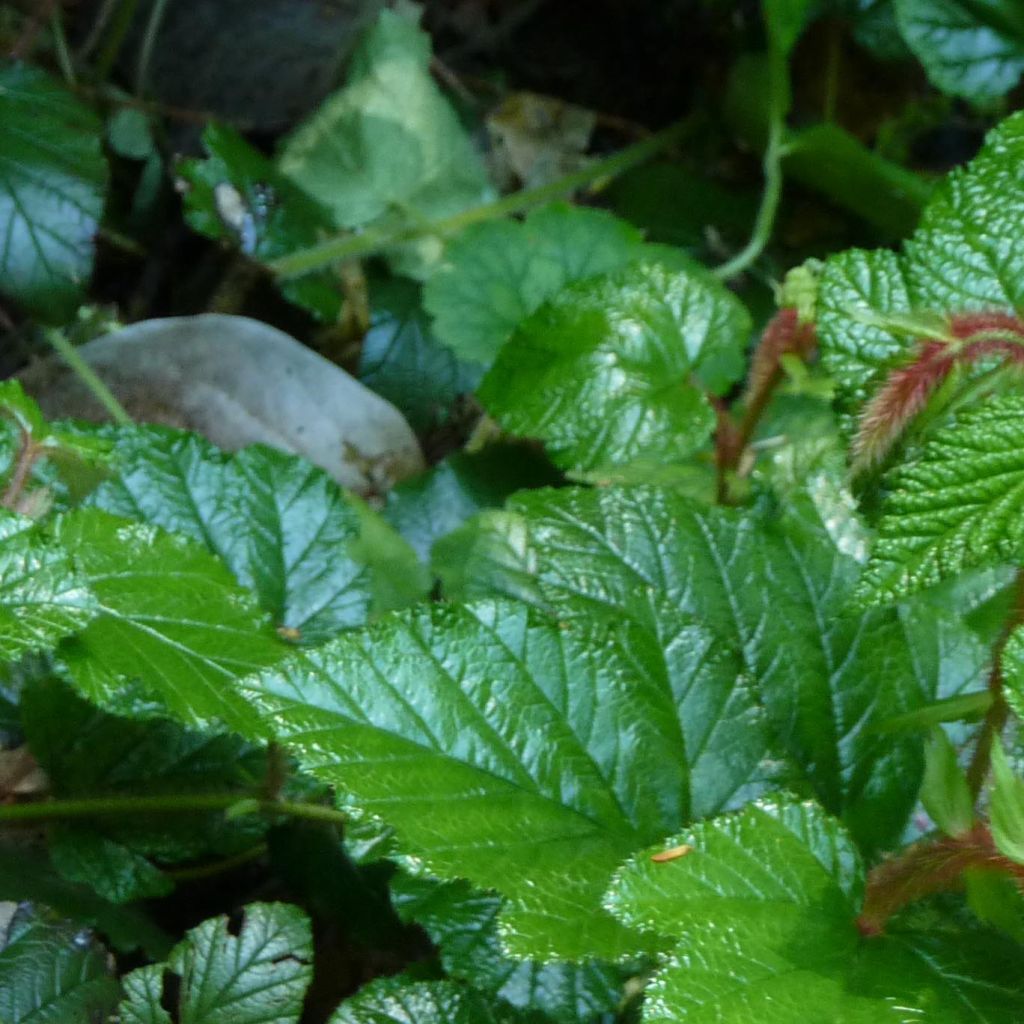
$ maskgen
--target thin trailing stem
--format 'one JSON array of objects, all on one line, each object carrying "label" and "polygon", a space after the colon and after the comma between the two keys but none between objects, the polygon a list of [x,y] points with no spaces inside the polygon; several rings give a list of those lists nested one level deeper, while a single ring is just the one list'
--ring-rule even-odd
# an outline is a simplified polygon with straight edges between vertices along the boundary
[{"label": "thin trailing stem", "polygon": [[993,651],[993,658],[988,680],[988,689],[992,702],[981,725],[972,757],[967,770],[967,779],[971,794],[976,800],[980,793],[989,770],[991,754],[994,738],[1000,735],[1008,720],[1009,712],[1004,692],[1003,654],[1010,637],[1016,628],[1024,623],[1024,568],[1018,570],[1015,580],[1012,605]]},{"label": "thin trailing stem", "polygon": [[770,55],[769,76],[769,98],[767,139],[762,162],[764,183],[761,200],[749,241],[740,252],[714,270],[715,275],[727,281],[750,267],[763,251],[771,237],[782,195],[783,178],[782,163],[789,151],[786,141],[786,119],[790,104],[791,90],[787,54],[773,48]]},{"label": "thin trailing stem", "polygon": [[145,28],[139,54],[135,79],[135,93],[140,96],[144,93],[149,70],[157,39],[169,4],[169,0],[154,0]]},{"label": "thin trailing stem", "polygon": [[156,796],[103,797],[41,801],[0,806],[0,824],[32,823],[105,817],[130,817],[149,814],[163,815],[229,812],[235,817],[246,814],[277,815],[340,825],[344,825],[347,816],[336,809],[320,804],[251,798],[239,793],[224,794],[172,794]]},{"label": "thin trailing stem", "polygon": [[106,385],[61,332],[57,330],[46,330],[45,335],[47,340],[69,367],[80,379],[115,422],[123,426],[131,426],[133,421]]},{"label": "thin trailing stem", "polygon": [[537,205],[563,197],[575,190],[619,175],[680,141],[689,129],[689,121],[680,121],[646,139],[544,185],[516,192],[492,202],[435,221],[398,227],[369,229],[361,233],[335,237],[271,261],[267,265],[274,274],[284,278],[299,276],[342,261],[368,256],[395,245],[424,237],[447,237],[475,224],[498,219],[523,212]]},{"label": "thin trailing stem", "polygon": [[56,58],[62,74],[67,84],[73,87],[76,83],[76,76],[64,29],[60,6],[56,5],[51,14],[51,32]]}]

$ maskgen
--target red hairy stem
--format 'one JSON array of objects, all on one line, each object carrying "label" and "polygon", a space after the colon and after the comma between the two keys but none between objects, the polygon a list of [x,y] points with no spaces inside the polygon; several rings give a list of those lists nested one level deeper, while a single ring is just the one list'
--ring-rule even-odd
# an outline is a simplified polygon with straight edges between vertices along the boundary
[{"label": "red hairy stem", "polygon": [[925,897],[959,888],[963,874],[967,870],[991,871],[1010,877],[1019,885],[1024,884],[1024,867],[1001,854],[996,848],[988,826],[980,823],[961,835],[916,844],[899,855],[876,866],[868,876],[863,909],[857,920],[858,930],[866,937],[882,936],[887,921],[902,908]]},{"label": "red hairy stem", "polygon": [[716,465],[718,472],[719,502],[724,501],[727,493],[727,473],[737,469],[764,412],[783,375],[781,360],[785,354],[795,354],[806,358],[815,350],[817,340],[814,323],[801,323],[796,308],[786,307],[779,310],[766,326],[752,357],[743,401],[744,415],[738,424],[720,401],[715,404],[718,421],[716,436]]},{"label": "red hairy stem", "polygon": [[997,312],[984,312],[952,315],[948,322],[949,340],[920,340],[910,362],[892,371],[881,388],[863,409],[852,449],[854,469],[864,469],[881,462],[900,438],[912,419],[919,414],[956,367],[970,364],[988,356],[1003,356],[1010,362],[1024,366],[1024,322],[1014,315]]}]

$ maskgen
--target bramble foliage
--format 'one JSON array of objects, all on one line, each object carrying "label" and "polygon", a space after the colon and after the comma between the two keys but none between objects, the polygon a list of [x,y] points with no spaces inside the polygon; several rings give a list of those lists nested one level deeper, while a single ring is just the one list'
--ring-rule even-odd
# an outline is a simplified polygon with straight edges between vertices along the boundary
[{"label": "bramble foliage", "polygon": [[[228,127],[207,125],[204,156],[177,165],[186,223],[275,274],[283,297],[333,327],[358,304],[332,265],[375,253],[405,278],[378,283],[360,359],[364,379],[405,409],[425,436],[475,387],[475,430],[467,445],[371,506],[298,457],[258,445],[228,454],[194,434],[155,426],[50,422],[15,381],[0,385],[0,805],[0,826],[46,824],[0,849],[0,898],[23,904],[0,920],[0,1020],[185,1024],[329,1021],[333,1024],[896,1023],[1016,1024],[1024,1018],[1024,784],[1019,724],[1024,707],[1024,113],[1002,119],[974,159],[935,186],[916,231],[899,249],[850,249],[798,266],[770,296],[736,284],[764,253],[784,172],[815,129],[790,133],[788,62],[819,6],[847,16],[862,43],[882,51],[897,29],[939,89],[980,102],[1007,93],[1024,71],[1024,26],[1015,3],[926,0],[827,5],[766,3],[766,191],[750,245],[719,268],[648,236],[627,218],[557,198],[577,186],[497,198],[471,134],[432,75],[429,39],[400,4],[365,33],[343,85],[269,157]],[[109,173],[93,109],[42,71],[16,63],[0,67],[0,290],[34,316],[66,322],[83,294]],[[192,916],[188,894],[231,877],[217,915]],[[901,174],[850,139],[849,146],[898,193]],[[679,139],[671,132],[638,142],[638,161]],[[338,945],[358,967],[339,977]]]}]

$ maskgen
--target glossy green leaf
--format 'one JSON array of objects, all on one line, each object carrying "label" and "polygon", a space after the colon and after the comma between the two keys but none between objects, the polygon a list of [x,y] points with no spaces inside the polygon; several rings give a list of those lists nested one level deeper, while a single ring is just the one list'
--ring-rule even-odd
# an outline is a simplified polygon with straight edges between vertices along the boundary
[{"label": "glossy green leaf", "polygon": [[[132,719],[111,715],[89,704],[55,678],[32,679],[21,695],[21,726],[33,756],[46,773],[52,794],[58,798],[121,797],[238,792],[240,799],[257,791],[267,775],[266,752],[227,734],[207,734],[185,730],[175,722],[155,718]],[[165,893],[170,889],[169,881],[147,858],[166,864],[232,855],[255,844],[263,831],[262,819],[251,816],[229,820],[220,812],[179,816],[169,829],[167,817],[136,814],[96,818],[88,824],[67,822],[51,830],[50,851],[55,865],[66,878],[89,885],[105,898],[119,902]]]},{"label": "glossy green leaf", "polygon": [[[184,218],[193,229],[212,239],[228,241],[245,255],[266,262],[313,244],[332,226],[329,211],[281,173],[271,160],[249,145],[233,128],[213,122],[203,130],[203,144],[208,156],[204,159],[184,159],[176,165],[176,174],[184,185]],[[282,294],[329,324],[336,321],[343,305],[339,278],[332,269],[281,282]]]},{"label": "glossy green leaf", "polygon": [[640,249],[641,236],[636,229],[602,211],[556,203],[533,210],[521,223],[507,220],[485,222],[467,229],[447,247],[444,263],[427,283],[424,295],[426,309],[432,314],[438,338],[460,358],[489,365],[519,325],[565,286],[585,278],[610,272],[635,259]]},{"label": "glossy green leaf", "polygon": [[742,358],[751,325],[748,314],[736,298],[705,272],[671,270],[659,264],[639,263],[609,275],[567,287],[526,321],[503,349],[477,392],[485,406],[509,432],[543,440],[553,460],[565,468],[584,470],[639,461],[678,462],[708,442],[717,420],[705,392],[720,393],[742,373]]},{"label": "glossy green leaf", "polygon": [[97,604],[85,581],[65,552],[46,537],[33,521],[0,509],[0,658],[15,660],[28,652],[50,649],[63,637],[85,626],[97,612]]},{"label": "glossy green leaf", "polygon": [[73,925],[47,920],[42,913],[34,912],[25,905],[0,935],[0,1020],[7,1024],[91,1024],[106,1017],[116,1003],[119,990],[103,949],[88,933]]},{"label": "glossy green leaf", "polygon": [[646,841],[694,815],[715,812],[747,785],[764,751],[757,725],[757,712],[732,656],[714,651],[707,631],[665,606],[658,639],[627,627],[563,627],[521,604],[488,602],[468,607],[432,606],[395,615],[315,650],[301,651],[273,670],[243,681],[241,691],[310,773],[337,786],[363,811],[379,816],[395,828],[403,848],[440,877],[462,876],[508,896],[504,939],[522,954],[543,959],[634,955],[645,943],[598,910],[597,900],[615,864]]},{"label": "glossy green leaf", "polygon": [[925,769],[920,798],[926,811],[943,832],[952,837],[969,830],[974,820],[974,800],[970,792],[965,774],[959,764],[956,748],[942,730],[936,727],[931,732],[925,751]]},{"label": "glossy green leaf", "polygon": [[1024,999],[1018,986],[1016,944],[997,940],[987,933],[948,935],[893,926],[886,937],[862,939],[856,926],[864,873],[853,843],[841,826],[810,803],[759,802],[737,813],[696,826],[664,842],[677,856],[655,861],[650,851],[635,858],[619,872],[606,904],[629,925],[654,928],[677,938],[677,946],[646,990],[643,1024],[748,1024],[789,1024],[796,1020],[825,1024],[900,1024],[912,1020],[940,1020],[945,1024],[1012,1024],[1024,1011]]},{"label": "glossy green leaf", "polygon": [[1024,629],[1017,627],[1010,634],[1003,650],[1001,663],[1004,682],[1004,695],[1008,703],[1018,718],[1024,718]]},{"label": "glossy green leaf", "polygon": [[97,895],[92,888],[71,883],[57,874],[47,859],[45,852],[33,844],[0,844],[0,900],[29,901],[46,906],[81,925],[95,928],[111,947],[126,953],[141,949],[150,957],[158,958],[166,955],[172,944],[171,938],[139,909],[117,905]]},{"label": "glossy green leaf", "polygon": [[195,538],[221,558],[242,585],[253,589],[277,625],[299,631],[303,640],[317,642],[344,628],[362,624],[371,612],[381,610],[379,594],[394,573],[394,587],[412,585],[407,600],[423,595],[427,580],[416,578],[413,553],[405,551],[405,562],[384,563],[377,555],[383,523],[319,469],[301,459],[258,445],[229,456],[199,437],[155,428],[139,428],[120,432],[115,454],[119,476],[96,489],[89,504]]},{"label": "glossy green leaf", "polygon": [[82,297],[92,268],[94,238],[103,209],[108,170],[101,149],[101,124],[96,115],[61,84],[37,68],[17,62],[0,63],[0,291],[20,303],[44,321],[59,322],[69,317]]},{"label": "glossy green leaf", "polygon": [[457,543],[466,556],[457,570],[464,598],[501,592],[551,609],[560,621],[631,621],[659,637],[664,606],[694,617],[714,639],[713,650],[736,657],[765,710],[777,743],[789,754],[829,810],[842,814],[860,842],[874,850],[896,841],[909,814],[922,771],[921,739],[911,734],[894,738],[874,728],[892,717],[982,684],[986,650],[955,615],[920,606],[862,613],[848,609],[860,569],[855,557],[864,548],[847,503],[819,485],[804,500],[791,494],[786,515],[708,509],[658,488],[540,491],[514,499],[507,510],[482,516],[475,537],[470,523]]},{"label": "glossy green leaf", "polygon": [[91,509],[69,514],[55,524],[56,539],[72,559],[98,602],[99,613],[88,626],[61,647],[60,655],[81,693],[99,704],[124,705],[126,698],[156,700],[187,724],[201,726],[221,722],[251,734],[256,727],[254,712],[231,685],[234,679],[274,663],[285,651],[249,593],[237,586],[225,566],[192,540],[165,533],[153,526],[130,522],[98,510]]},{"label": "glossy green leaf", "polygon": [[[460,120],[430,75],[430,40],[406,14],[384,10],[353,57],[346,86],[327,99],[316,112],[286,140],[277,163],[283,172],[329,210],[337,228],[356,228],[389,216],[433,219],[449,216],[493,197],[481,160]],[[439,242],[430,240],[394,255],[402,270],[420,272],[438,256]]]},{"label": "glossy green leaf", "polygon": [[992,777],[989,812],[993,839],[998,850],[1005,856],[1018,863],[1024,863],[1024,781],[1014,774],[998,736],[993,743],[991,755]]},{"label": "glossy green leaf", "polygon": [[961,415],[926,442],[915,459],[897,468],[890,476],[891,491],[884,502],[876,541],[858,591],[863,598],[887,603],[955,576],[968,568],[1019,561],[1024,552],[1024,517],[1021,513],[1024,485],[1024,397],[1012,395],[993,399]]},{"label": "glossy green leaf", "polygon": [[545,1014],[544,1019],[574,1024],[587,1024],[600,1014],[614,1012],[623,999],[626,968],[596,961],[581,963],[548,963],[508,958],[502,951],[498,925],[503,902],[499,895],[479,891],[462,881],[444,882],[400,874],[392,883],[392,892],[402,917],[421,926],[439,950],[440,962],[450,977],[467,982],[521,1010]]},{"label": "glossy green leaf", "polygon": [[547,460],[528,444],[494,443],[475,453],[457,452],[418,477],[403,482],[389,491],[383,515],[406,539],[424,561],[429,561],[434,542],[449,534],[480,509],[501,506],[508,497],[517,490],[556,484],[559,476]]},{"label": "glossy green leaf", "polygon": [[308,919],[297,907],[279,903],[249,903],[237,933],[230,931],[226,917],[211,918],[188,932],[184,940],[172,950],[165,964],[142,967],[124,978],[125,997],[119,1009],[121,1024],[166,1024],[173,1019],[162,1006],[165,970],[181,978],[175,992],[176,1021],[184,1024],[298,1024],[306,989],[312,977],[312,936]]},{"label": "glossy green leaf", "polygon": [[58,827],[51,832],[49,839],[51,861],[56,869],[65,879],[92,887],[97,894],[113,903],[124,903],[166,896],[174,889],[173,882],[143,855],[96,830],[85,827]]},{"label": "glossy green leaf", "polygon": [[398,407],[415,431],[434,429],[445,420],[460,396],[470,393],[478,381],[483,368],[460,360],[435,337],[428,318],[421,305],[420,288],[413,282],[397,278],[371,284],[370,293],[372,310],[370,327],[362,341],[358,374],[363,383]]},{"label": "glossy green leaf", "polygon": [[893,0],[899,28],[907,44],[923,65],[932,83],[944,92],[978,102],[990,101],[1007,93],[1016,85],[1024,71],[1024,12],[1017,0]]},{"label": "glossy green leaf", "polygon": [[434,981],[414,982],[401,977],[377,979],[343,1002],[328,1024],[509,1024],[522,1018],[512,1010],[482,993],[450,981]]},{"label": "glossy green leaf", "polygon": [[914,349],[914,329],[894,329],[901,319],[935,318],[966,311],[1014,311],[1024,305],[1024,243],[1017,228],[1024,209],[1021,169],[1024,164],[1024,114],[1009,117],[990,133],[979,155],[964,168],[954,171],[932,195],[918,229],[901,252],[851,250],[828,259],[818,291],[818,333],[824,364],[835,380],[841,407],[851,413],[877,389],[890,370],[906,361]]}]

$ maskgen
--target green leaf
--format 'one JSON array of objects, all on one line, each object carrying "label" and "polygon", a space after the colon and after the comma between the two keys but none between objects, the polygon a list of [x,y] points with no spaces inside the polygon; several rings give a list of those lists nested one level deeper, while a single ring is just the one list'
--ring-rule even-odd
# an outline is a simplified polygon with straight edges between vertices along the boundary
[{"label": "green leaf", "polygon": [[863,884],[863,870],[853,843],[841,826],[808,803],[758,802],[736,814],[701,824],[666,841],[665,848],[681,854],[658,862],[649,853],[638,856],[619,872],[606,904],[629,925],[655,928],[678,939],[678,945],[648,987],[643,1009],[644,1024],[682,1024],[715,1020],[719,1024],[789,1024],[796,1019],[832,1024],[879,1024],[931,1019],[948,1024],[1012,1024],[1024,1010],[1018,982],[1016,946],[985,933],[945,935],[940,929],[919,932],[893,926],[889,936],[863,940],[855,925]]},{"label": "green leaf", "polygon": [[63,637],[85,626],[97,614],[98,606],[86,583],[63,550],[48,540],[32,521],[0,509],[0,659],[15,660],[27,653],[49,649]]},{"label": "green leaf", "polygon": [[[279,159],[279,169],[328,209],[337,228],[356,228],[387,217],[399,216],[414,221],[440,219],[489,200],[493,194],[480,159],[458,117],[430,76],[430,38],[404,15],[385,9],[353,57],[347,85],[324,102],[316,113],[287,138]],[[433,239],[391,253],[398,268],[418,276],[437,256],[440,243]]]},{"label": "green leaf", "polygon": [[344,1002],[330,1019],[329,1024],[509,1024],[520,1019],[519,1015],[486,995],[450,981],[413,982],[400,977],[376,979]]},{"label": "green leaf", "polygon": [[991,759],[993,782],[990,797],[989,812],[993,839],[998,850],[1005,856],[1018,863],[1024,863],[1024,781],[1014,774],[1001,743],[997,736],[993,741]]},{"label": "green leaf", "polygon": [[26,905],[16,915],[0,938],[0,1018],[5,1024],[25,1024],[47,1022],[63,1024],[93,1024],[112,1010],[118,998],[118,984],[111,972],[104,949],[85,932],[73,925],[49,921],[41,913],[28,910]]},{"label": "green leaf", "polygon": [[1024,242],[1017,228],[1023,209],[1020,169],[1024,162],[1024,114],[1011,115],[990,133],[982,150],[968,166],[949,175],[927,205],[919,228],[900,254],[885,250],[870,252],[853,250],[828,259],[818,291],[818,335],[825,367],[835,379],[841,408],[850,413],[878,389],[890,370],[904,363],[914,349],[916,331],[893,329],[901,317],[942,316],[967,311],[1015,310],[1024,307]]},{"label": "green leaf", "polygon": [[438,338],[462,359],[489,365],[518,326],[542,305],[570,283],[618,269],[638,256],[641,239],[638,230],[602,211],[557,203],[532,210],[522,222],[499,220],[473,225],[457,237],[447,248],[444,263],[430,279],[423,294],[427,311],[434,317]]},{"label": "green leaf", "polygon": [[[205,126],[202,143],[208,155],[205,159],[184,159],[176,165],[176,175],[187,187],[183,202],[185,219],[194,230],[214,240],[227,240],[246,255],[265,262],[314,244],[333,225],[328,210],[288,179],[273,162],[247,143],[234,129],[214,122]],[[329,324],[337,321],[342,305],[340,281],[332,269],[281,282],[282,294]]]},{"label": "green leaf", "polygon": [[811,14],[811,0],[762,0],[762,7],[771,43],[783,56],[788,56],[807,23]]},{"label": "green leaf", "polygon": [[[188,732],[175,722],[156,719],[129,719],[105,713],[86,702],[55,678],[32,679],[21,694],[21,723],[29,749],[48,777],[51,793],[60,798],[78,798],[238,792],[239,797],[249,796],[263,784],[267,773],[266,752],[229,735]],[[259,816],[228,819],[221,813],[181,815],[170,829],[166,817],[137,814],[98,818],[88,825],[66,823],[51,831],[50,846],[53,863],[66,878],[88,884],[110,901],[121,902],[167,892],[171,886],[166,876],[151,866],[146,858],[154,857],[164,864],[236,854],[258,841],[264,826]]]},{"label": "green leaf", "polygon": [[717,421],[704,389],[718,394],[739,377],[751,322],[741,303],[705,272],[673,271],[656,264],[636,264],[615,273],[568,287],[528,319],[504,348],[478,390],[482,402],[509,432],[543,439],[553,460],[563,467],[586,470],[641,460],[672,462],[682,460],[706,443]]},{"label": "green leaf", "polygon": [[75,638],[64,643],[60,653],[77,687],[93,702],[123,706],[128,693],[137,698],[139,685],[144,699],[156,700],[187,724],[203,727],[220,721],[239,731],[252,733],[257,728],[253,711],[231,685],[232,680],[270,665],[285,651],[248,592],[238,587],[223,565],[192,540],[164,533],[152,526],[129,522],[93,508],[64,516],[54,526],[55,537],[74,561],[97,600],[99,613]]},{"label": "green leaf", "polygon": [[31,901],[50,907],[64,916],[97,929],[111,946],[123,952],[131,952],[140,948],[150,957],[163,957],[172,945],[171,938],[138,909],[116,905],[100,897],[90,888],[74,884],[58,876],[48,861],[45,852],[29,844],[21,844],[16,848],[10,843],[0,845],[0,900]]},{"label": "green leaf", "polygon": [[974,821],[974,802],[964,773],[959,764],[956,748],[942,730],[937,727],[932,730],[925,751],[925,769],[920,798],[927,812],[942,831],[951,836],[956,836],[970,829]]},{"label": "green leaf", "polygon": [[420,288],[413,282],[396,278],[373,284],[371,288],[372,314],[371,325],[362,342],[358,376],[363,383],[398,407],[415,431],[435,428],[444,421],[459,397],[472,391],[479,379],[483,368],[459,360],[436,339],[420,302]]},{"label": "green leaf", "polygon": [[509,958],[502,952],[498,924],[503,902],[500,896],[476,890],[463,881],[443,882],[401,874],[392,883],[392,891],[402,917],[420,925],[439,949],[441,964],[450,977],[470,983],[521,1010],[540,1012],[548,1019],[571,1024],[587,1024],[600,1014],[614,1012],[623,999],[626,968],[596,961],[581,963],[545,963]]},{"label": "green leaf", "polygon": [[0,290],[46,322],[60,322],[70,317],[83,295],[93,264],[93,241],[103,209],[108,170],[101,149],[101,123],[94,113],[54,79],[28,64],[0,62],[0,239]]},{"label": "green leaf", "polygon": [[981,684],[987,651],[957,617],[922,605],[860,613],[848,608],[860,568],[854,557],[862,545],[847,524],[851,512],[813,477],[808,483],[811,493],[827,495],[820,506],[791,493],[787,513],[709,509],[656,488],[539,491],[513,499],[506,511],[482,515],[474,538],[469,524],[457,542],[467,554],[458,571],[466,585],[462,598],[503,592],[551,609],[560,621],[629,621],[660,638],[666,614],[692,616],[713,640],[713,650],[736,659],[765,710],[776,741],[831,811],[843,815],[861,843],[874,850],[896,842],[908,817],[923,768],[920,740],[912,734],[894,738],[873,728],[892,717]]},{"label": "green leaf", "polygon": [[877,538],[858,590],[860,597],[877,603],[891,602],[955,576],[968,568],[1019,561],[1024,553],[1024,519],[1019,512],[1024,495],[1024,397],[1013,395],[990,399],[986,404],[964,413],[927,440],[914,460],[901,466],[890,475],[891,490],[883,503]]},{"label": "green leaf", "polygon": [[990,101],[1007,93],[1016,85],[1024,71],[1024,15],[1017,0],[895,0],[894,4],[900,30],[907,44],[924,66],[931,82],[943,92],[978,102]]},{"label": "green leaf", "polygon": [[123,903],[166,896],[174,889],[173,881],[141,854],[93,829],[79,826],[58,826],[49,836],[51,861],[58,872],[69,881],[90,886],[102,897],[114,903]]},{"label": "green leaf", "polygon": [[558,483],[558,474],[534,447],[520,444],[494,443],[475,453],[457,452],[418,477],[402,482],[388,493],[384,516],[406,539],[424,562],[429,560],[434,542],[449,534],[480,509],[501,506],[508,497],[517,490]]},{"label": "green leaf", "polygon": [[120,475],[100,486],[88,503],[118,514],[196,538],[221,558],[242,585],[253,589],[277,625],[301,632],[302,639],[313,643],[335,634],[339,629],[360,625],[380,604],[379,593],[393,573],[396,583],[409,588],[402,600],[415,600],[428,588],[421,571],[417,578],[412,552],[395,549],[406,561],[382,566],[369,537],[387,526],[319,469],[300,459],[259,445],[230,456],[197,436],[153,428],[137,428],[120,432],[115,454]]},{"label": "green leaf", "polygon": [[1004,683],[1004,695],[1011,708],[1018,718],[1024,718],[1024,629],[1018,627],[1010,633],[1003,650],[1001,665]]},{"label": "green leaf", "polygon": [[248,903],[237,935],[229,930],[227,917],[211,918],[190,931],[171,952],[165,965],[146,966],[130,973],[124,979],[125,997],[119,1009],[121,1024],[169,1024],[171,1017],[162,1007],[163,973],[168,971],[180,976],[180,985],[176,992],[177,1021],[189,1024],[298,1024],[306,989],[312,977],[312,937],[308,918],[297,908],[283,903]]},{"label": "green leaf", "polygon": [[441,877],[460,876],[509,896],[504,938],[521,953],[543,959],[630,956],[645,947],[643,938],[625,931],[597,909],[597,901],[616,863],[633,850],[692,816],[716,811],[747,784],[763,753],[755,709],[733,659],[714,650],[708,632],[666,607],[659,641],[628,627],[565,628],[521,604],[485,602],[471,607],[430,606],[396,615],[320,648],[298,652],[275,670],[243,681],[241,691],[313,775],[337,786],[362,811],[382,818],[395,828],[404,849]]}]

